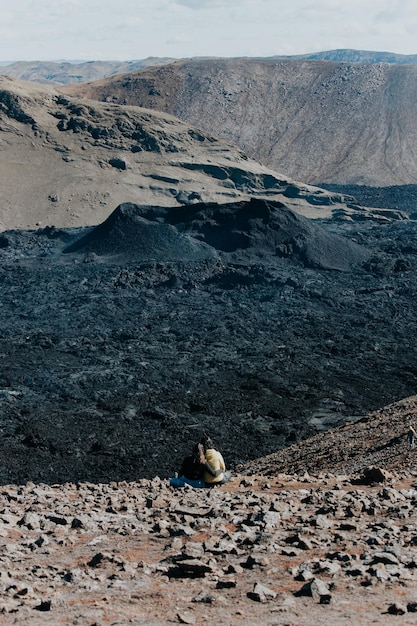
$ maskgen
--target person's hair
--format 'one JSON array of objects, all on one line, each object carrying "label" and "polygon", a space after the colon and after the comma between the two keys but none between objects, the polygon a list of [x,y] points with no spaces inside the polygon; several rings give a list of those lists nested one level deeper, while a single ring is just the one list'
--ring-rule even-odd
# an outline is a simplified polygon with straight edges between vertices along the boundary
[{"label": "person's hair", "polygon": [[201,444],[197,443],[193,446],[193,447],[192,451],[193,455],[197,456],[199,453],[199,445]]},{"label": "person's hair", "polygon": [[208,449],[214,448],[214,445],[212,439],[206,434],[204,434],[201,440],[201,443],[206,451]]}]

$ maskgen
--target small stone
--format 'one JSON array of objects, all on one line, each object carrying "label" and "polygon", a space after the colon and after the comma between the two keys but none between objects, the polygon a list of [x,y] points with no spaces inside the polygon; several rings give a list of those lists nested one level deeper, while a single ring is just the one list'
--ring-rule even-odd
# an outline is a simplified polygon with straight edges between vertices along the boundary
[{"label": "small stone", "polygon": [[331,600],[331,595],[329,591],[328,587],[324,582],[319,579],[315,578],[310,584],[310,588],[312,597],[321,604],[329,604]]},{"label": "small stone", "polygon": [[407,611],[407,607],[399,603],[392,603],[388,608],[387,612],[391,615],[404,615]]},{"label": "small stone", "polygon": [[219,580],[216,585],[216,589],[220,589],[235,588],[237,585],[236,581],[231,579],[227,580],[228,579],[222,579],[224,580]]},{"label": "small stone", "polygon": [[175,565],[169,568],[167,573],[170,578],[195,578],[204,577],[208,573],[212,572],[213,568],[211,564],[207,564],[199,560],[195,559],[188,559],[186,560],[177,562]]},{"label": "small stone", "polygon": [[293,568],[291,573],[296,580],[303,581],[305,582],[314,578],[314,575],[309,564],[307,563],[303,563],[298,566]]},{"label": "small stone", "polygon": [[195,616],[189,612],[180,612],[182,613],[177,613],[177,618],[180,624],[181,623],[186,624],[191,624],[189,625],[195,624]]},{"label": "small stone", "polygon": [[184,547],[182,551],[183,555],[189,558],[196,558],[201,557],[204,553],[204,548],[202,544],[200,543],[191,542],[184,546]]},{"label": "small stone", "polygon": [[67,525],[67,520],[64,518],[52,515],[49,515],[45,517],[52,522],[57,525]]},{"label": "small stone", "polygon": [[331,600],[331,595],[328,586],[321,580],[317,578],[313,578],[313,579],[304,585],[295,595],[300,596],[311,596],[315,600],[321,604],[329,604]]},{"label": "small stone", "polygon": [[279,512],[269,511],[264,515],[263,520],[265,524],[265,528],[269,529],[274,528],[278,526],[281,520],[281,513]]},{"label": "small stone", "polygon": [[338,573],[341,569],[341,566],[337,563],[335,563],[331,561],[320,561],[317,565],[317,571],[329,574],[330,575],[334,575]]},{"label": "small stone", "polygon": [[371,485],[373,484],[384,483],[392,478],[392,474],[385,470],[381,468],[375,466],[371,466],[366,468],[363,473],[359,480],[360,484]]},{"label": "small stone", "polygon": [[42,601],[40,604],[34,607],[35,610],[42,611],[46,612],[51,610],[51,601]]},{"label": "small stone", "polygon": [[95,567],[103,561],[104,555],[101,553],[97,553],[96,555],[92,557],[92,559],[86,564],[91,567]]},{"label": "small stone", "polygon": [[337,551],[339,552],[329,553],[325,556],[332,560],[337,560],[343,562],[347,562],[351,561],[352,556],[344,552],[341,552]]},{"label": "small stone", "polygon": [[24,526],[31,530],[39,529],[40,525],[40,518],[38,514],[33,512],[28,512],[17,522],[18,526]]},{"label": "small stone", "polygon": [[346,569],[345,574],[349,576],[356,577],[364,576],[366,572],[365,567],[361,566],[354,566],[354,567]]},{"label": "small stone", "polygon": [[380,563],[394,565],[398,565],[399,563],[398,558],[393,554],[389,552],[379,552],[375,554],[374,555],[371,564]]},{"label": "small stone", "polygon": [[121,158],[112,158],[110,159],[109,160],[109,164],[113,167],[120,170],[125,170],[129,167],[125,159]]},{"label": "small stone", "polygon": [[289,544],[294,545],[300,549],[303,550],[311,550],[313,547],[311,541],[307,538],[297,533],[296,535],[293,535],[289,537],[284,541]]},{"label": "small stone", "polygon": [[71,523],[71,528],[74,529],[82,528],[83,526],[83,524],[81,520],[77,518],[73,518],[72,522]]},{"label": "small stone", "polygon": [[197,603],[201,603],[212,604],[214,599],[213,596],[203,591],[202,591],[197,594],[192,600],[192,602]]},{"label": "small stone", "polygon": [[247,597],[255,601],[260,602],[266,602],[275,599],[277,595],[277,593],[271,589],[259,583],[254,583],[254,587],[252,592],[248,592]]},{"label": "small stone", "polygon": [[316,527],[324,529],[328,529],[332,527],[333,526],[333,522],[327,517],[323,515],[317,515],[315,522]]}]

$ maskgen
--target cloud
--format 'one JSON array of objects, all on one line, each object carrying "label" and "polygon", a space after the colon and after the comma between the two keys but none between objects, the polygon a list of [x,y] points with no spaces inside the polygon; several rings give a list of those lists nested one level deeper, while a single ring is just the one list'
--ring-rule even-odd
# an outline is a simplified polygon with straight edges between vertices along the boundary
[{"label": "cloud", "polygon": [[237,0],[229,0],[227,3],[223,0],[174,0],[175,4],[183,6],[196,10],[207,9],[205,8],[214,9],[220,7],[228,8],[227,7],[232,4],[235,4]]},{"label": "cloud", "polygon": [[19,59],[23,60],[68,58],[137,59],[149,56],[170,56],[178,58],[193,56],[270,56],[280,54],[298,54],[334,48],[381,49],[405,53],[415,53],[417,47],[414,35],[417,17],[414,0],[289,0],[151,0],[58,0],[0,0],[0,35],[2,60]]}]

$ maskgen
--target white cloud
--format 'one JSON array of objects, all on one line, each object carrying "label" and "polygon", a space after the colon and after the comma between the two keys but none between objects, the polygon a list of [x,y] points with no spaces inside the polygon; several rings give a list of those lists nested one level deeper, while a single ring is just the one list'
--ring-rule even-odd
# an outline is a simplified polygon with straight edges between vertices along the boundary
[{"label": "white cloud", "polygon": [[[220,0],[175,0],[176,4],[191,8],[192,9],[197,10],[209,8],[215,8],[226,4]],[[232,2],[234,0],[229,0]]]},{"label": "white cloud", "polygon": [[122,0],[13,0],[0,0],[0,60],[76,58],[129,59],[159,56],[187,57],[192,56],[268,56],[278,54],[295,54],[337,48],[378,49],[406,53],[416,53],[415,32],[417,17],[414,0],[278,0]]},{"label": "white cloud", "polygon": [[[213,12],[218,10],[222,11],[226,11],[230,9],[238,8],[244,11],[249,7],[253,8],[264,2],[270,2],[273,0],[173,0],[174,4],[197,11],[205,11],[205,10]],[[279,4],[280,0],[278,0]]]}]

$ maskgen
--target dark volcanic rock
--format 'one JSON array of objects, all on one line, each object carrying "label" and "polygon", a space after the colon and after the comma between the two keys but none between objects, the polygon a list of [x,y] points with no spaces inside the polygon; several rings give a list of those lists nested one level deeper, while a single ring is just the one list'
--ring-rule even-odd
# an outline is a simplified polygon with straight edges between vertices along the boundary
[{"label": "dark volcanic rock", "polygon": [[[400,398],[414,394],[416,387],[415,309],[417,264],[414,248],[416,223],[309,223],[277,203],[252,201],[247,203],[192,205],[174,209],[123,204],[104,224],[94,229],[47,229],[5,232],[8,244],[0,249],[0,278],[2,286],[0,351],[4,365],[0,373],[0,482],[88,480],[102,482],[172,474],[203,430],[210,431],[230,466],[271,453]],[[317,461],[316,445],[308,444]],[[360,262],[371,251],[372,261]],[[380,465],[378,457],[366,463]]]},{"label": "dark volcanic rock", "polygon": [[417,185],[412,184],[377,187],[372,187],[364,185],[351,185],[329,184],[323,183],[321,186],[325,189],[338,193],[351,195],[355,200],[355,202],[365,207],[379,207],[383,208],[403,211],[412,217],[412,219],[416,219],[417,215]]},{"label": "dark volcanic rock", "polygon": [[218,257],[217,252],[229,254],[235,261],[252,262],[261,260],[268,263],[275,258],[293,258],[307,267],[345,271],[365,260],[370,255],[365,248],[335,234],[327,232],[321,227],[277,202],[253,199],[249,201],[226,204],[196,204],[184,207],[153,207],[136,205],[129,203],[120,205],[105,222],[65,249],[66,253],[83,251],[106,255],[121,254],[139,259],[198,261]]},{"label": "dark volcanic rock", "polygon": [[133,204],[124,204],[117,208],[105,222],[95,228],[86,235],[66,248],[65,253],[77,252],[92,253],[99,255],[120,255],[145,260],[170,261],[177,260],[197,262],[206,259],[213,259],[217,257],[215,251],[204,243],[181,233],[173,226],[148,219],[142,216],[142,212]]}]

